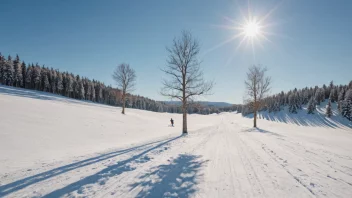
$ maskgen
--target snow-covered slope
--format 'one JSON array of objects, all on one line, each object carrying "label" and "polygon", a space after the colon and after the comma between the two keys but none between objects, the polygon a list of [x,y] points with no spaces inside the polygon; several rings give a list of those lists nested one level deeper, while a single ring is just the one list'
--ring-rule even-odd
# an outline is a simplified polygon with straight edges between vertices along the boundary
[{"label": "snow-covered slope", "polygon": [[[326,106],[328,101],[326,101],[319,104],[313,114],[307,114],[307,109],[306,105],[302,106],[302,110],[297,110],[297,114],[289,113],[287,106],[279,112],[273,112],[269,113],[268,111],[263,111],[258,113],[260,118],[263,119],[276,122],[280,122],[294,124],[302,126],[317,126],[326,127],[339,128],[343,128],[347,129],[352,128],[352,122],[341,116],[338,112],[336,103],[332,103],[331,108],[332,106],[332,111],[333,115],[329,118],[325,115],[326,110]],[[246,116],[249,118],[253,118],[253,114]]]},{"label": "snow-covered slope", "polygon": [[[181,128],[181,115],[177,114],[159,113],[130,109],[127,109],[126,115],[121,115],[121,108],[103,105],[66,98],[52,94],[4,86],[0,86],[0,160],[0,173],[4,171],[15,171],[21,168],[44,162],[58,160],[62,160],[68,156],[78,156],[103,151],[107,149],[128,146],[172,135],[174,136],[180,134]],[[190,130],[194,130],[214,124],[220,120],[213,116],[191,115],[189,118],[189,126]],[[170,127],[170,118],[175,119],[175,127]]]},{"label": "snow-covered slope", "polygon": [[[180,137],[181,115],[151,112],[127,109],[127,115],[121,115],[119,108],[78,101],[43,93],[0,86],[0,197],[224,197],[352,197],[352,129],[347,124],[333,118],[329,122],[317,115],[306,117],[305,122],[318,124],[299,124],[291,120],[299,119],[282,113],[277,119],[258,119],[259,130],[251,128],[252,120],[233,113],[225,113],[209,115],[189,115],[190,135]],[[176,122],[176,128],[168,127],[171,116]]]}]

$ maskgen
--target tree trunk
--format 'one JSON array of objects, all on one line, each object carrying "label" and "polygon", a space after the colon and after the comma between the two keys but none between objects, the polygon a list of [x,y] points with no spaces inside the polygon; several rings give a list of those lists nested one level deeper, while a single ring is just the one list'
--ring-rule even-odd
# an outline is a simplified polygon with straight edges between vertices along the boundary
[{"label": "tree trunk", "polygon": [[125,94],[123,94],[122,99],[123,99],[123,103],[122,114],[125,114]]},{"label": "tree trunk", "polygon": [[186,84],[185,79],[186,81],[186,76],[184,73],[183,78],[183,85],[182,83],[183,91],[183,95],[182,99],[184,100],[182,101],[183,107],[183,127],[182,132],[183,134],[187,134],[188,133],[187,128],[187,107],[186,90]]},{"label": "tree trunk", "polygon": [[254,114],[254,126],[256,129],[257,125],[257,112],[255,109]]},{"label": "tree trunk", "polygon": [[182,132],[183,134],[187,134],[188,133],[187,128],[187,110],[184,106],[183,111],[183,127]]}]

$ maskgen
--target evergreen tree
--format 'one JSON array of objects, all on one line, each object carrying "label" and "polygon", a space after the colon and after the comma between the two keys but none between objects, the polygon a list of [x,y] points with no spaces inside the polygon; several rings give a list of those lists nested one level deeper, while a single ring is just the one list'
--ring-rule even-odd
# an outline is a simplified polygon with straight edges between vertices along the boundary
[{"label": "evergreen tree", "polygon": [[342,112],[341,112],[343,117],[345,117],[349,120],[352,121],[352,89],[349,89],[346,93],[345,98],[342,104]]},{"label": "evergreen tree", "polygon": [[91,101],[95,102],[96,100],[96,95],[94,85],[94,83],[91,83]]},{"label": "evergreen tree", "polygon": [[309,94],[308,90],[305,90],[303,93],[303,99],[302,104],[307,104],[309,100]]},{"label": "evergreen tree", "polygon": [[49,92],[51,85],[50,87],[49,79],[47,73],[45,73],[44,78],[44,84],[43,91]]},{"label": "evergreen tree", "polygon": [[79,81],[79,99],[85,99],[85,94],[84,87],[82,81]]},{"label": "evergreen tree", "polygon": [[77,75],[74,81],[73,86],[74,91],[73,92],[74,96],[73,97],[77,99],[80,99],[79,94],[80,84],[79,86],[80,79],[79,75]]},{"label": "evergreen tree", "polygon": [[22,71],[20,60],[18,54],[13,62],[14,71],[13,74],[13,81],[15,82],[13,82],[15,87],[21,87],[23,86],[23,82]]},{"label": "evergreen tree", "polygon": [[55,70],[51,69],[51,84],[50,82],[51,86],[51,89],[52,93],[56,93],[57,89],[57,74]]},{"label": "evergreen tree", "polygon": [[102,90],[103,90],[100,84],[98,94],[98,102],[101,102],[103,97],[103,95],[102,92],[103,94]]},{"label": "evergreen tree", "polygon": [[3,57],[1,53],[0,54],[0,83],[4,84],[4,79],[3,81],[4,76],[5,64],[6,59],[5,61],[4,55]]},{"label": "evergreen tree", "polygon": [[11,56],[8,56],[8,60],[4,62],[6,63],[5,64],[3,72],[3,84],[10,86],[12,86],[14,81],[14,73],[13,62]]},{"label": "evergreen tree", "polygon": [[58,71],[57,79],[56,83],[57,93],[62,94],[62,92],[64,87],[63,86],[63,78],[61,73],[59,72]]},{"label": "evergreen tree", "polygon": [[26,88],[30,88],[29,89],[33,87],[31,87],[32,83],[32,67],[28,67],[27,69],[25,81],[26,85]]},{"label": "evergreen tree", "polygon": [[26,72],[27,70],[25,62],[22,62],[21,66],[22,72],[22,87],[25,88],[26,88]]},{"label": "evergreen tree", "polygon": [[345,95],[345,90],[343,89],[341,89],[340,94],[339,92],[337,103],[338,101],[338,107],[337,107],[339,112],[341,113],[342,111],[342,105]]},{"label": "evergreen tree", "polygon": [[34,87],[32,87],[36,90],[41,90],[41,69],[39,65],[36,65],[33,69],[32,75],[32,79],[34,84]]},{"label": "evergreen tree", "polygon": [[324,84],[322,88],[323,90],[323,97],[324,99],[328,99],[330,94],[330,89]]},{"label": "evergreen tree", "polygon": [[325,97],[324,98],[325,94],[324,89],[320,88],[317,88],[315,94],[315,101],[317,105],[321,105],[319,104],[324,101]]},{"label": "evergreen tree", "polygon": [[332,115],[331,102],[330,99],[326,107],[326,113],[325,111],[326,116],[330,118]]},{"label": "evergreen tree", "polygon": [[333,88],[332,87],[329,98],[331,101],[332,102],[336,102],[338,98],[337,93],[337,89]]},{"label": "evergreen tree", "polygon": [[89,82],[88,81],[86,86],[87,88],[85,92],[86,92],[86,100],[91,100],[91,98],[92,90]]},{"label": "evergreen tree", "polygon": [[65,89],[66,93],[66,96],[70,97],[71,95],[72,97],[73,87],[73,80],[71,76],[72,75],[66,74],[66,88],[65,86],[66,90]]},{"label": "evergreen tree", "polygon": [[280,107],[280,103],[278,102],[275,103],[274,112],[277,112],[281,110]]},{"label": "evergreen tree", "polygon": [[289,112],[292,113],[297,114],[297,101],[294,93],[290,93],[292,94],[289,96]]},{"label": "evergreen tree", "polygon": [[313,96],[308,103],[307,110],[309,115],[310,114],[314,114],[315,108],[316,110],[316,106]]}]

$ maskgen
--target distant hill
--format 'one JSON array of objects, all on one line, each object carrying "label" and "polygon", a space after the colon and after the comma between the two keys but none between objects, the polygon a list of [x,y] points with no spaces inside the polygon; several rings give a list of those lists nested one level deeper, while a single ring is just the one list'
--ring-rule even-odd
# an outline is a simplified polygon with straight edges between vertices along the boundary
[{"label": "distant hill", "polygon": [[[234,105],[229,103],[223,102],[218,102],[202,101],[197,101],[199,102],[195,102],[198,103],[204,106],[211,106],[220,108],[223,107],[229,107]],[[181,102],[179,101],[161,101],[167,104],[180,105],[181,105]]]}]

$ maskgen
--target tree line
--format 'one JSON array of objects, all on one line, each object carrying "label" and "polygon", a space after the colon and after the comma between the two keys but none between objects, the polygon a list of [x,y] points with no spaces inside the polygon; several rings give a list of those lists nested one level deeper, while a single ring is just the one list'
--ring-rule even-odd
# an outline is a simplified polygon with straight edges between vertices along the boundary
[{"label": "tree line", "polygon": [[[75,99],[83,100],[115,106],[123,106],[122,91],[118,89],[108,86],[101,82],[93,79],[93,80],[66,72],[62,72],[56,69],[41,66],[37,63],[26,64],[23,60],[22,62],[17,54],[14,59],[9,55],[6,59],[0,52],[0,84],[16,87],[40,91],[51,93]],[[142,96],[127,94],[125,102],[125,106],[131,108],[146,110],[157,112],[166,112],[170,111],[168,105]]]},{"label": "tree line", "polygon": [[351,121],[352,121],[352,81],[350,81],[348,85],[335,85],[332,80],[329,85],[317,86],[308,88],[308,87],[301,89],[296,88],[287,92],[281,91],[280,93],[269,96],[266,96],[260,99],[255,105],[254,101],[250,101],[246,103],[242,108],[241,114],[245,116],[251,113],[255,113],[255,108],[258,111],[267,111],[270,113],[274,113],[283,110],[286,106],[289,113],[295,114],[299,113],[297,111],[303,109],[303,105],[306,105],[306,110],[307,114],[314,114],[316,110],[316,106],[319,105],[326,100],[328,100],[325,113],[327,117],[332,117],[332,111],[331,104],[336,103],[339,114],[344,117]]},{"label": "tree line", "polygon": [[[88,101],[103,104],[122,107],[125,103],[125,107],[156,112],[182,113],[182,108],[178,105],[167,104],[163,102],[150,99],[142,96],[130,94],[126,94],[125,101],[123,103],[123,90],[118,89],[111,86],[107,86],[101,82],[67,72],[63,72],[56,69],[40,66],[38,63],[34,64],[33,63],[27,64],[19,58],[19,54],[13,59],[10,55],[6,58],[0,53],[0,84],[21,88],[47,92],[75,99]],[[187,112],[191,114],[195,113],[200,114],[208,114],[221,112],[222,109],[211,107],[196,105],[188,106]]]}]

